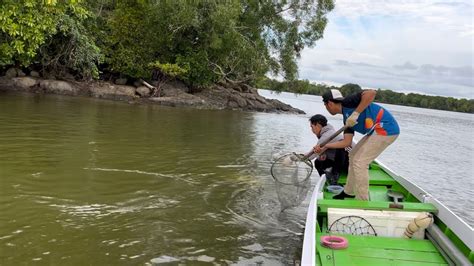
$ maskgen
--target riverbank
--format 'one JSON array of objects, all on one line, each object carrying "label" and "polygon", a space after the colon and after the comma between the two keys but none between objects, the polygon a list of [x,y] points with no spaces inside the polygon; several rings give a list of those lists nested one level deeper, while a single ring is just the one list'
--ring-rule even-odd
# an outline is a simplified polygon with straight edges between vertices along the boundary
[{"label": "riverbank", "polygon": [[40,77],[28,76],[4,76],[0,78],[0,90],[9,91],[16,91],[45,94],[56,94],[74,96],[82,96],[146,104],[157,104],[169,106],[186,106],[201,109],[226,109],[248,111],[304,114],[304,111],[293,107],[277,100],[265,98],[258,94],[257,89],[249,87],[244,91],[240,91],[232,88],[228,88],[221,85],[215,85],[197,92],[192,92],[190,88],[180,81],[172,81],[161,86],[161,93],[160,97],[152,97],[152,92],[150,88],[139,83],[134,83],[135,86],[114,84],[110,82],[100,81],[93,81],[83,82],[71,80],[44,79]]}]

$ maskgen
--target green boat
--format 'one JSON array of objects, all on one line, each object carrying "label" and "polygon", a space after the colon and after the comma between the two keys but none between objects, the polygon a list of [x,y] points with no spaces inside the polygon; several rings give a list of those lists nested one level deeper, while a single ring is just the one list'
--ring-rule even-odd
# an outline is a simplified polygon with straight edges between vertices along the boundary
[{"label": "green boat", "polygon": [[[335,194],[328,191],[325,174],[320,178],[314,188],[308,210],[304,235],[301,265],[398,265],[473,265],[474,259],[474,239],[473,228],[466,223],[431,195],[413,183],[401,177],[376,160],[370,165],[369,172],[370,176],[369,189],[370,201],[362,201],[351,199],[339,200],[331,199]],[[416,224],[416,218],[423,214],[429,216],[431,223],[426,229],[420,228],[410,239],[405,235],[410,224]],[[341,176],[339,183],[344,184],[346,180],[346,176]]]}]

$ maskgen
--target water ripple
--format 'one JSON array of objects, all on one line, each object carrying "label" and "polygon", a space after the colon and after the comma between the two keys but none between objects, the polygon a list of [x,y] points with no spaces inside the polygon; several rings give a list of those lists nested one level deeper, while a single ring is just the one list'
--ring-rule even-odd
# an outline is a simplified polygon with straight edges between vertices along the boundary
[{"label": "water ripple", "polygon": [[[188,177],[193,174],[179,174],[181,175],[173,174],[165,174],[159,173],[149,172],[138,170],[118,169],[98,168],[84,168],[82,169],[94,171],[114,172],[135,173],[154,176],[170,178],[175,179],[191,184],[199,184],[199,182],[198,182],[184,178],[182,177]],[[208,174],[207,175],[203,175],[203,176],[207,176]]]}]

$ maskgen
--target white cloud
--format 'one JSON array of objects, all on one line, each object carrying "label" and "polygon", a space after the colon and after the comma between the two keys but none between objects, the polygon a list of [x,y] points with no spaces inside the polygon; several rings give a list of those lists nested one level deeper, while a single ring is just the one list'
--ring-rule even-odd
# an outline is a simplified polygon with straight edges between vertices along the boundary
[{"label": "white cloud", "polygon": [[389,89],[411,91],[416,90],[420,92],[458,97],[474,98],[471,91],[474,87],[472,75],[474,62],[473,47],[473,5],[470,1],[456,2],[357,0],[336,0],[336,9],[328,15],[329,22],[323,38],[314,49],[306,49],[303,53],[300,62],[300,77],[312,80],[330,80],[336,82],[350,82],[371,87],[382,86]]},{"label": "white cloud", "polygon": [[410,70],[417,69],[418,67],[410,62],[405,62],[405,64],[401,65],[394,65],[393,67],[400,70]]}]

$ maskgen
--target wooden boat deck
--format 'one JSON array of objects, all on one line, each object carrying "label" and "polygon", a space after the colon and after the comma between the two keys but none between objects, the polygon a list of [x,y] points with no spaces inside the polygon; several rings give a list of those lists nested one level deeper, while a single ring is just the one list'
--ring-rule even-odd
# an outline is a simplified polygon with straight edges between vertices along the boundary
[{"label": "wooden boat deck", "polygon": [[[369,173],[370,177],[369,186],[370,201],[363,201],[352,199],[336,200],[331,197],[335,195],[327,191],[322,179],[316,186],[317,190],[313,193],[306,222],[314,221],[305,233],[305,243],[303,247],[302,265],[359,265],[363,266],[380,265],[386,266],[417,265],[473,265],[474,261],[473,243],[469,242],[469,234],[472,234],[472,229],[424,191],[410,182],[398,176],[386,167],[374,161],[370,166]],[[406,217],[411,217],[410,212],[429,212],[435,215],[435,223],[430,232],[430,239],[425,235],[425,239],[408,239],[401,237],[399,232],[397,237],[390,237],[386,235],[393,235],[398,218],[389,222],[387,227],[383,227],[383,218],[379,219],[372,216],[372,221],[379,232],[378,236],[341,234],[348,240],[348,248],[340,250],[334,250],[321,245],[320,240],[322,236],[328,235],[328,221],[345,214],[363,214],[378,215],[377,211],[385,211],[389,212],[380,212],[380,217]],[[404,208],[389,208],[392,202],[387,193],[389,189],[403,194],[404,198],[400,203]],[[340,184],[346,184],[346,177],[342,175],[339,180]],[[404,212],[398,216],[393,212]],[[420,196],[424,202],[420,202]],[[400,230],[399,226],[396,230]]]},{"label": "wooden boat deck", "polygon": [[[348,249],[336,250],[324,247],[320,243],[321,236],[327,235],[327,214],[328,208],[333,208],[375,210],[426,212],[436,213],[437,209],[433,204],[420,202],[409,195],[401,203],[404,209],[396,209],[388,207],[392,203],[386,194],[389,189],[395,189],[402,192],[406,192],[396,181],[376,165],[372,164],[369,171],[370,179],[369,193],[370,195],[370,201],[361,201],[353,199],[337,200],[331,199],[334,194],[324,191],[324,198],[318,200],[318,215],[320,220],[321,228],[318,224],[317,245],[317,261],[322,265],[382,265],[386,266],[393,265],[399,266],[406,265],[449,265],[431,241],[426,240],[373,236],[363,236],[343,235],[348,239],[349,245]],[[346,176],[341,176],[339,183],[344,184],[346,181]]]}]

